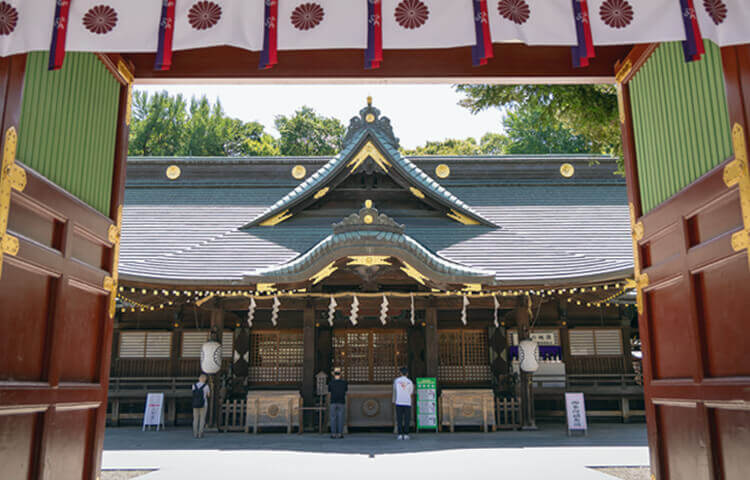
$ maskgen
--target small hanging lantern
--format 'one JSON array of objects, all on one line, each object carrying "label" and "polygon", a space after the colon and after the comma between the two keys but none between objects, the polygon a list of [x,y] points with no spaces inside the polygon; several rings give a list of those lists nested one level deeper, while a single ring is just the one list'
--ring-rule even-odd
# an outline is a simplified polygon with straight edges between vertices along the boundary
[{"label": "small hanging lantern", "polygon": [[520,367],[523,372],[534,372],[538,370],[539,366],[538,362],[539,358],[539,347],[536,341],[526,339],[520,342],[518,346]]},{"label": "small hanging lantern", "polygon": [[201,358],[200,362],[202,371],[207,374],[215,374],[219,372],[221,368],[222,358],[221,343],[212,340],[203,344],[201,348]]}]

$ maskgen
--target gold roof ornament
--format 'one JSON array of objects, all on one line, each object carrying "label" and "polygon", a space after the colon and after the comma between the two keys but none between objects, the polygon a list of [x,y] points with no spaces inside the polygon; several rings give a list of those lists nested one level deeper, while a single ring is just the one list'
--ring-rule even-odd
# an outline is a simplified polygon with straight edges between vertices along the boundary
[{"label": "gold roof ornament", "polygon": [[319,199],[323,197],[329,192],[330,188],[331,187],[325,187],[314,194],[314,199]]},{"label": "gold roof ornament", "polygon": [[560,173],[563,177],[567,178],[571,178],[574,174],[575,173],[575,169],[573,165],[569,163],[565,163],[561,165],[560,169]]},{"label": "gold roof ornament", "polygon": [[416,197],[420,199],[425,199],[425,195],[418,189],[414,187],[410,187],[410,192]]},{"label": "gold roof ornament", "polygon": [[390,266],[392,263],[387,262],[388,256],[378,256],[370,255],[368,256],[349,256],[350,262],[347,263],[347,266],[364,266],[368,267],[377,266]]},{"label": "gold roof ornament", "polygon": [[297,165],[295,166],[294,166],[291,172],[293,177],[294,178],[298,180],[305,178],[307,171],[306,173],[306,168],[302,165]]},{"label": "gold roof ornament", "polygon": [[293,216],[293,214],[289,213],[289,209],[288,209],[266,220],[259,225],[262,226],[273,226],[277,225],[281,223],[287,219]]},{"label": "gold roof ornament", "polygon": [[181,175],[181,170],[179,166],[175,165],[170,165],[166,170],[166,177],[170,180],[174,180],[178,179]]},{"label": "gold roof ornament", "polygon": [[317,284],[338,270],[338,267],[335,267],[335,262],[331,262],[330,264],[325,267],[316,274],[309,278],[313,285]]},{"label": "gold roof ornament", "polygon": [[351,173],[354,173],[361,164],[369,158],[372,158],[375,163],[386,173],[388,173],[388,167],[391,167],[392,165],[370,140],[369,140],[347,165],[347,167],[351,167]]},{"label": "gold roof ornament", "polygon": [[408,276],[422,285],[425,285],[425,281],[430,280],[425,276],[423,275],[411,265],[403,261],[402,262],[404,266],[399,269],[402,271]]},{"label": "gold roof ornament", "polygon": [[445,164],[441,164],[436,167],[435,172],[436,176],[442,179],[448,178],[450,175],[451,171],[449,166]]},{"label": "gold roof ornament", "polygon": [[372,96],[368,96],[367,98],[367,102],[368,106],[372,106],[373,101],[373,97]]}]

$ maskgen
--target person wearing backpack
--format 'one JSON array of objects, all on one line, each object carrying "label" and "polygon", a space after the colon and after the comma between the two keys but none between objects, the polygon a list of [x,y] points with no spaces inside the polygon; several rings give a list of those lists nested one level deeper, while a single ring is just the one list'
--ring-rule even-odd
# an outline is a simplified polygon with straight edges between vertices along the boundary
[{"label": "person wearing backpack", "polygon": [[195,438],[202,438],[205,426],[208,398],[210,395],[210,389],[206,382],[207,382],[207,378],[205,374],[201,374],[199,377],[198,382],[192,385],[193,428],[193,434]]}]

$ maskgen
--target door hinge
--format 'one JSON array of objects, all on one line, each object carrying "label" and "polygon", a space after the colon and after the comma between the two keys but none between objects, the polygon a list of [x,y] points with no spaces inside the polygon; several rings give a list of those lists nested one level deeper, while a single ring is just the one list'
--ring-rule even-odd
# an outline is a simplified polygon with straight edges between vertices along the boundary
[{"label": "door hinge", "polygon": [[0,172],[0,278],[2,275],[2,266],[3,256],[6,254],[13,256],[17,255],[19,248],[19,242],[17,238],[7,233],[7,229],[10,210],[11,196],[12,190],[24,191],[27,181],[26,173],[24,169],[16,164],[17,135],[15,127],[11,127],[6,131],[4,148],[2,158],[2,166]]},{"label": "door hinge", "polygon": [[748,265],[750,269],[750,170],[748,164],[748,154],[744,128],[740,123],[735,123],[732,130],[732,137],[735,156],[735,159],[726,166],[723,173],[723,179],[728,188],[737,186],[740,199],[740,203],[743,222],[743,230],[737,232],[732,235],[731,240],[732,248],[736,251],[747,250],[748,254]]}]

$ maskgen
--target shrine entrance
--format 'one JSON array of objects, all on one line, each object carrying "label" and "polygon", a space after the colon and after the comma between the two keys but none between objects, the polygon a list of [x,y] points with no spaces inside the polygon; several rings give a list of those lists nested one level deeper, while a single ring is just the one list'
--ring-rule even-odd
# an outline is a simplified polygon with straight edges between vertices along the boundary
[{"label": "shrine entrance", "polygon": [[[747,149],[750,120],[750,45],[712,47],[702,61],[685,66],[679,43],[597,47],[597,56],[585,70],[570,67],[570,47],[543,47],[507,44],[495,45],[495,61],[475,70],[466,59],[470,47],[393,51],[379,71],[361,69],[361,50],[289,51],[275,70],[254,70],[262,54],[229,47],[213,47],[179,52],[170,71],[154,71],[155,53],[67,54],[68,70],[46,74],[47,53],[18,54],[0,59],[0,123],[3,153],[0,186],[1,279],[0,284],[0,457],[4,478],[97,479],[99,474],[106,412],[128,133],[132,81],[254,80],[303,82],[376,80],[474,82],[618,82],[622,95],[622,124],[635,256],[633,286],[638,290],[651,466],[655,479],[744,479],[750,466],[746,451],[750,438],[750,365],[747,318],[750,307],[750,178]],[[354,359],[338,360],[359,381],[379,381],[390,375],[403,350],[404,334],[376,331],[334,333],[331,346]],[[460,340],[445,342],[443,375],[450,377],[456,368],[475,376],[485,375],[465,332]],[[279,363],[257,373],[258,377],[298,375],[298,370],[284,370]],[[306,317],[302,336],[313,335],[315,320]],[[310,382],[314,372],[302,371],[303,378]],[[259,338],[271,345],[280,338]]]}]

